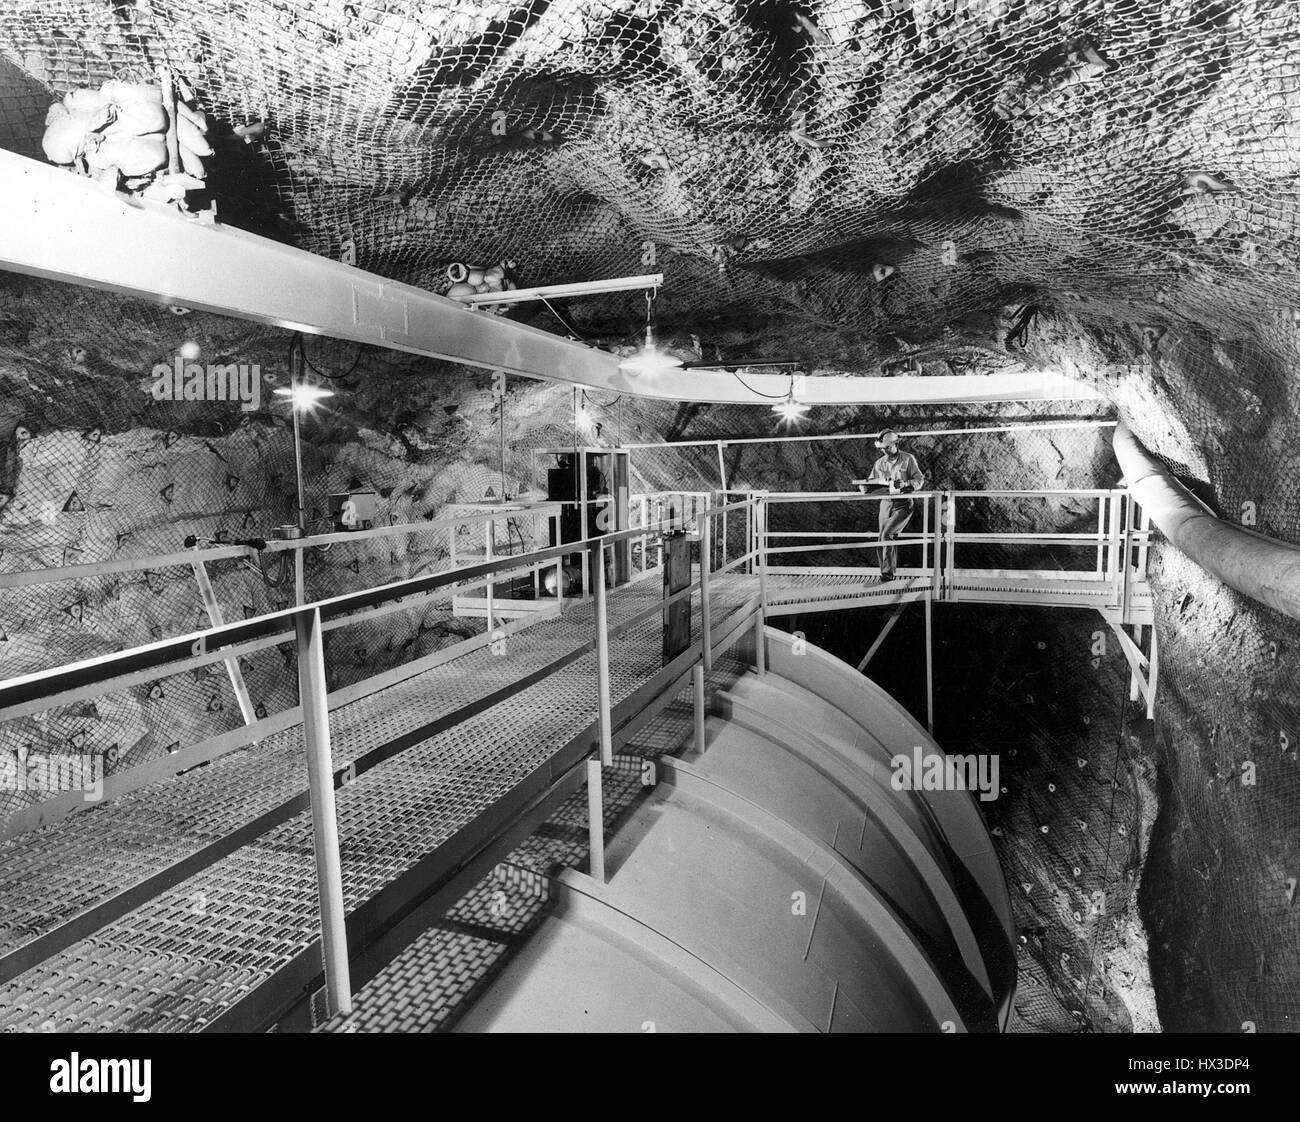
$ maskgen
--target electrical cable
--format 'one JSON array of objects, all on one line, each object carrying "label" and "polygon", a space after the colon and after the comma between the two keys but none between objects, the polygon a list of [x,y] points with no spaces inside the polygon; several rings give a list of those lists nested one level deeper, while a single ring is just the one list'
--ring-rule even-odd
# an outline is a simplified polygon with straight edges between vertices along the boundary
[{"label": "electrical cable", "polygon": [[580,339],[584,338],[583,334],[575,327],[566,320],[550,302],[546,297],[543,296],[539,299],[558,321],[564,329],[574,336]]},{"label": "electrical cable", "polygon": [[[539,299],[568,333],[583,342],[598,342],[605,341],[599,336],[585,334],[562,316],[546,297],[539,297]],[[648,313],[646,323],[624,335],[615,337],[613,341],[614,345],[621,345],[635,338],[643,333],[645,328],[650,322]]]},{"label": "electrical cable", "polygon": [[611,408],[619,403],[622,399],[623,395],[620,394],[611,401],[606,403],[599,402],[588,398],[588,394],[586,390],[581,390],[584,405],[589,402],[597,407],[606,409]]},{"label": "electrical cable", "polygon": [[767,394],[757,390],[747,384],[737,371],[730,371],[745,389],[757,396],[770,400],[783,401],[789,400],[793,393],[793,375],[791,379],[791,389],[787,394],[773,395]]},{"label": "electrical cable", "polygon": [[350,368],[344,374],[334,375],[320,369],[313,364],[306,352],[302,332],[296,332],[290,341],[290,354],[292,355],[295,346],[307,367],[317,375],[330,381],[343,381],[355,372],[362,356],[367,348],[367,344],[359,343],[356,355]]}]

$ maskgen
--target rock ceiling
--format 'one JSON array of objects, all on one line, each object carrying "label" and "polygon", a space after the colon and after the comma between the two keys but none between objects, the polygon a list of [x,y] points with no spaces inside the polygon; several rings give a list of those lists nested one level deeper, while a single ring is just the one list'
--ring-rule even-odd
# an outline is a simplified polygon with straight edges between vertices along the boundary
[{"label": "rock ceiling", "polygon": [[[820,366],[873,372],[913,353],[961,367],[1023,344],[1038,314],[1104,324],[1209,323],[1230,336],[1247,330],[1291,331],[1300,131],[1300,66],[1290,52],[1300,15],[1280,0],[921,1],[534,0],[438,4],[339,0],[287,5],[219,0],[141,0],[137,3],[2,0],[0,21],[0,144],[35,155],[51,98],[113,78],[148,79],[165,63],[187,82],[212,121],[208,187],[222,219],[411,283],[446,291],[449,264],[508,262],[521,285],[663,271],[656,319],[709,358],[789,354]],[[564,328],[546,311],[519,313],[548,328],[611,340],[639,329],[646,307],[638,295],[569,303]]]}]

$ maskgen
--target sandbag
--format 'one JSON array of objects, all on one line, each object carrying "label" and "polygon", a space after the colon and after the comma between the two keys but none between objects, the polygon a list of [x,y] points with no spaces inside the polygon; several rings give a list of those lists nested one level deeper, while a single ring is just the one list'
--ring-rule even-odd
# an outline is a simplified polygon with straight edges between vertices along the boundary
[{"label": "sandbag", "polygon": [[140,136],[164,132],[167,127],[167,116],[161,102],[155,103],[148,101],[136,100],[115,104],[116,114],[114,120],[104,131],[109,135],[119,135]]},{"label": "sandbag", "polygon": [[69,112],[48,124],[42,139],[42,147],[47,158],[53,163],[65,165],[72,164],[85,145],[87,137],[102,123],[103,111],[93,112]]},{"label": "sandbag", "polygon": [[185,173],[198,179],[204,179],[206,175],[206,169],[202,159],[183,144],[180,144],[178,150],[181,165]]},{"label": "sandbag", "polygon": [[192,121],[182,115],[178,115],[177,124],[177,132],[179,143],[199,157],[208,157],[214,154],[213,150],[205,137],[195,126]]},{"label": "sandbag", "polygon": [[187,119],[202,133],[206,134],[209,126],[206,116],[201,110],[191,108],[183,102],[177,102],[178,115]]},{"label": "sandbag", "polygon": [[69,92],[63,99],[63,104],[71,113],[94,112],[102,109],[107,105],[109,100],[101,90],[89,89],[77,89]]},{"label": "sandbag", "polygon": [[162,92],[160,86],[143,83],[135,83],[110,79],[102,84],[100,92],[104,99],[120,105],[131,103],[155,103],[162,106]]},{"label": "sandbag", "polygon": [[98,144],[87,147],[86,158],[90,167],[101,169],[116,168],[126,177],[146,175],[164,166],[167,162],[167,151],[164,137],[157,134],[142,137],[124,136],[105,136]]}]

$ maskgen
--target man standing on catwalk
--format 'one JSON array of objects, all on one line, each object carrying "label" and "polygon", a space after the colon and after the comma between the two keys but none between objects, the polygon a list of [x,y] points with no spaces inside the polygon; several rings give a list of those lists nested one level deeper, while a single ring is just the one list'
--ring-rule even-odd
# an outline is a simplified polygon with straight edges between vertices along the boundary
[{"label": "man standing on catwalk", "polygon": [[[882,433],[874,445],[884,453],[874,462],[867,485],[887,485],[891,497],[920,490],[924,483],[924,476],[914,456],[899,449],[897,432],[889,430]],[[879,512],[879,539],[882,543],[895,541],[914,513],[915,500],[911,498],[887,498],[881,500]],[[897,560],[897,546],[881,544],[880,554],[881,582],[894,580]]]}]

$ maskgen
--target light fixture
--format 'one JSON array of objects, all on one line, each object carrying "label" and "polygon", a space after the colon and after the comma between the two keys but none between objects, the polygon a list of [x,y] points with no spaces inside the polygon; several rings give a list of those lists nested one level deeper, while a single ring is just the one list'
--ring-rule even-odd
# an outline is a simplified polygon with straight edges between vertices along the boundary
[{"label": "light fixture", "polygon": [[294,410],[310,411],[316,403],[323,399],[335,396],[334,392],[321,387],[296,383],[290,387],[279,388],[274,391],[275,395],[290,399]]},{"label": "light fixture", "polygon": [[655,374],[682,367],[684,361],[656,346],[652,325],[647,325],[645,332],[645,341],[642,347],[630,357],[620,362],[619,369],[636,376]]},{"label": "light fixture", "polygon": [[807,405],[796,401],[793,391],[784,400],[772,406],[772,411],[779,416],[781,424],[788,426],[797,425],[806,415],[811,407]]},{"label": "light fixture", "polygon": [[655,342],[653,326],[653,303],[657,290],[653,290],[646,295],[647,315],[644,343],[635,353],[620,362],[619,369],[633,376],[652,375],[679,368],[684,365],[681,359],[659,348]]},{"label": "light fixture", "polygon": [[[795,394],[796,382],[796,376],[791,375],[789,391],[785,398],[772,406],[772,411],[779,417],[781,425],[788,427],[792,427],[798,424],[808,412],[810,407],[797,401]],[[801,374],[798,379],[801,388],[804,380]]]}]

